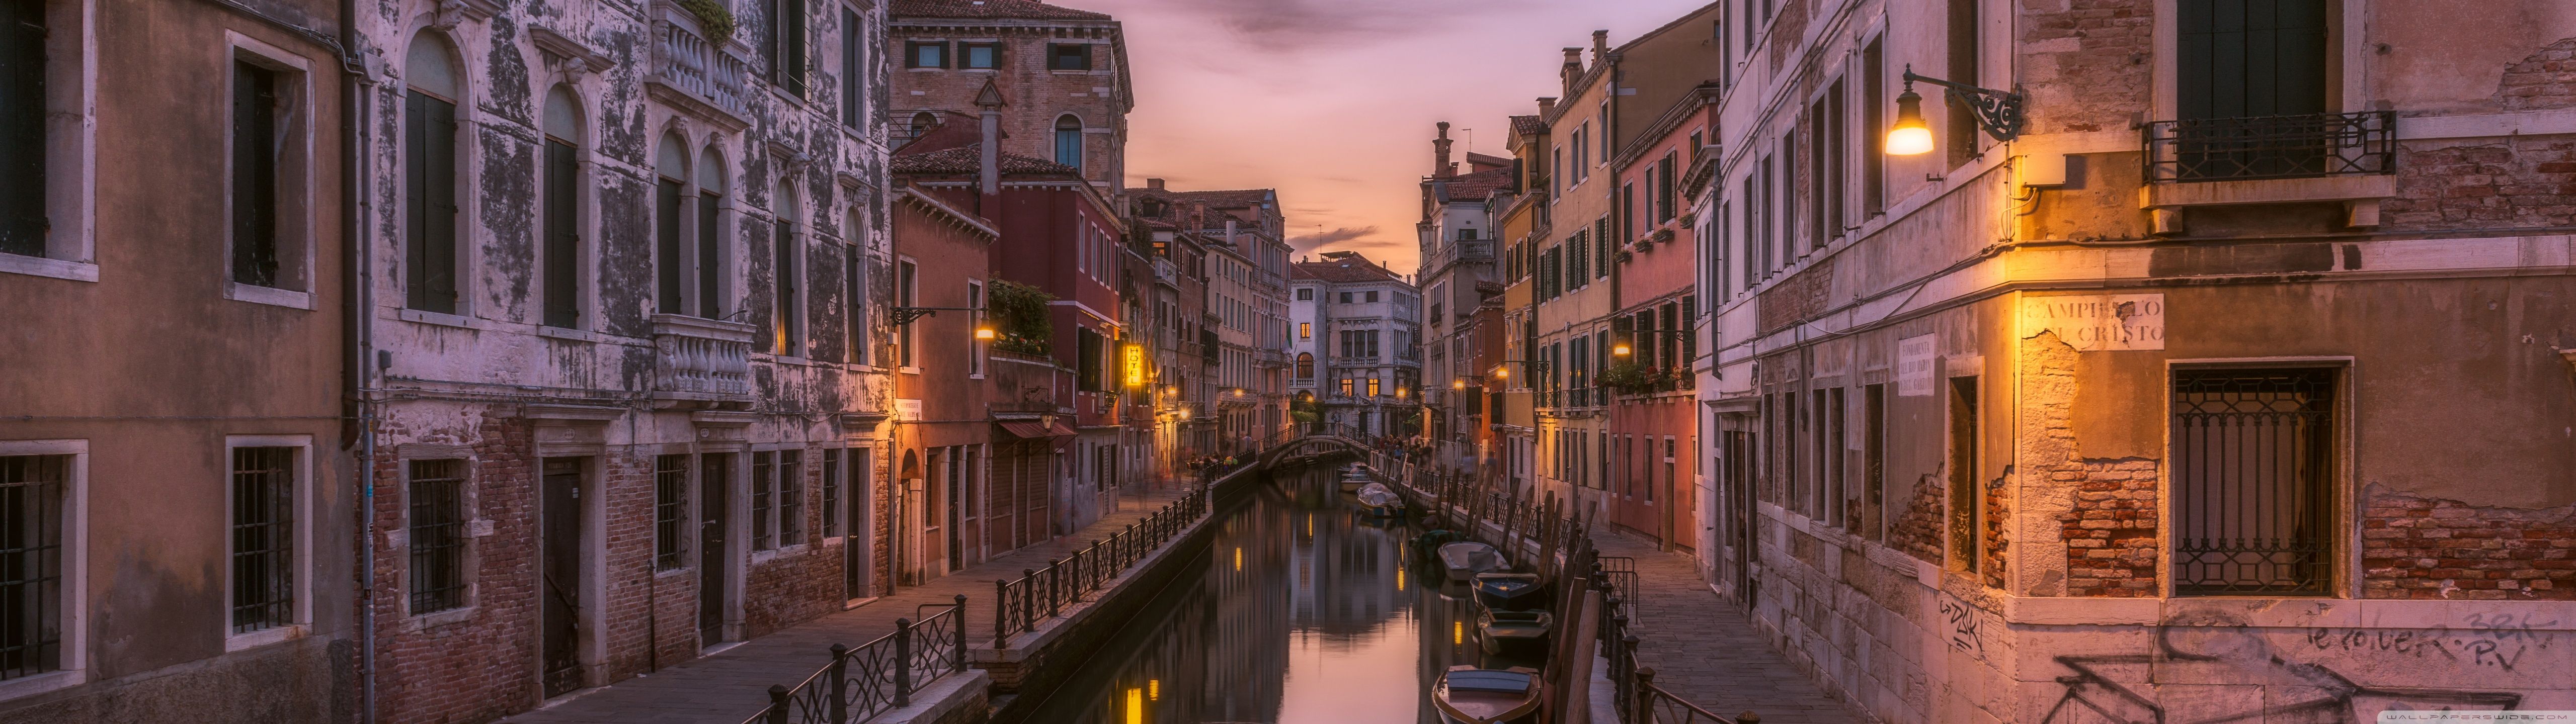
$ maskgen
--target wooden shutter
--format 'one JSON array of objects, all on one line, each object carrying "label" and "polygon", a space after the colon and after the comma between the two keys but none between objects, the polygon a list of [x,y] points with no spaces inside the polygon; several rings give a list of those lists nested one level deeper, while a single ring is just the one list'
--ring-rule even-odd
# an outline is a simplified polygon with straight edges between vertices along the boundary
[{"label": "wooden shutter", "polygon": [[578,278],[578,256],[576,159],[575,150],[571,145],[550,139],[546,142],[544,250],[545,279],[545,326],[567,328],[576,327],[579,311]]},{"label": "wooden shutter", "polygon": [[407,235],[405,276],[408,308],[444,314],[455,314],[458,295],[455,242],[456,191],[455,187],[456,147],[455,106],[449,102],[411,90],[406,97],[406,154],[405,158]]},{"label": "wooden shutter", "polygon": [[2179,0],[2177,6],[2178,114],[2181,119],[2199,119],[2312,114],[2326,111],[2326,82],[2325,73],[2327,26],[2324,0]]},{"label": "wooden shutter", "polygon": [[687,314],[683,293],[684,270],[687,264],[681,237],[682,183],[677,180],[662,177],[656,185],[655,224],[657,267],[657,312],[668,314]]},{"label": "wooden shutter", "polygon": [[719,219],[721,195],[702,191],[698,199],[697,220],[698,297],[699,315],[710,320],[723,317],[720,293],[720,264],[722,256],[722,244]]},{"label": "wooden shutter", "polygon": [[0,253],[41,257],[47,253],[45,105],[45,2],[19,1],[0,3],[0,177],[10,181],[0,192]]}]

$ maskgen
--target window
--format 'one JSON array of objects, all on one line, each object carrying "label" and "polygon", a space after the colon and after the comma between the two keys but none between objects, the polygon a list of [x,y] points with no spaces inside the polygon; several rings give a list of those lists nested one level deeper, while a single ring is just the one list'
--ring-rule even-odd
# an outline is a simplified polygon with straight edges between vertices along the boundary
[{"label": "window", "polygon": [[[1617,239],[1623,240],[1632,239],[1639,235],[1641,228],[1637,222],[1635,184],[1623,184],[1616,190],[1619,227],[1619,235]],[[1611,260],[1606,254],[1602,266],[1609,267]],[[1650,168],[1647,173],[1650,178],[1652,173]]]},{"label": "window", "polygon": [[94,2],[29,0],[0,6],[0,177],[9,181],[0,185],[0,271],[95,282],[98,269],[92,264],[93,164],[97,84],[84,80],[95,72]]},{"label": "window", "polygon": [[1824,453],[1822,463],[1826,479],[1826,508],[1822,515],[1829,525],[1848,527],[1847,511],[1849,498],[1847,486],[1846,431],[1847,415],[1845,405],[1847,400],[1845,387],[1834,387],[1827,390],[1823,424]]},{"label": "window", "polygon": [[[914,262],[905,260],[898,262],[897,281],[898,307],[916,307],[917,291],[917,268]],[[916,337],[913,325],[898,326],[898,362],[901,367],[915,367],[914,350]]]},{"label": "window", "polygon": [[656,176],[654,210],[655,231],[657,312],[665,314],[687,314],[685,280],[689,260],[684,254],[682,209],[688,175],[685,147],[676,133],[665,136],[656,152]]},{"label": "window", "polygon": [[948,45],[943,42],[909,42],[907,46],[907,68],[947,68],[946,54]]},{"label": "window", "polygon": [[1863,213],[1873,217],[1885,210],[1885,155],[1880,131],[1886,124],[1883,118],[1885,104],[1891,102],[1884,93],[1887,71],[1882,38],[1872,38],[1863,51],[1862,112],[1860,140],[1864,143],[1861,191]]},{"label": "window", "polygon": [[239,446],[231,448],[231,582],[230,627],[235,635],[285,627],[295,623],[298,552],[295,545],[298,517],[295,506],[300,447],[290,446]]},{"label": "window", "polygon": [[303,196],[306,141],[302,114],[303,74],[264,57],[245,53],[235,58],[232,79],[232,114],[230,132],[230,280],[245,287],[305,291],[306,245]]},{"label": "window", "polygon": [[1083,167],[1083,126],[1079,119],[1071,115],[1064,115],[1056,121],[1054,134],[1055,159],[1057,163],[1074,168],[1079,172]]},{"label": "window", "polygon": [[[655,550],[655,570],[672,570],[684,567],[685,542],[691,531],[685,524],[689,485],[689,454],[664,454],[656,456],[654,472],[655,496],[654,512]],[[710,480],[708,484],[720,484]]]},{"label": "window", "polygon": [[1950,379],[1948,400],[1950,427],[1949,552],[1951,569],[1972,572],[1979,571],[1982,556],[1980,526],[1984,497],[1979,478],[1978,441],[1980,434],[1976,377],[1959,377]]},{"label": "window", "polygon": [[[1651,204],[1654,208],[1654,221],[1659,224],[1673,220],[1675,216],[1675,190],[1674,175],[1678,152],[1668,152],[1654,167],[1648,170],[1649,185],[1653,190],[1654,197]],[[1696,147],[1696,134],[1694,134],[1694,147]]]},{"label": "window", "polygon": [[845,488],[845,473],[841,465],[841,448],[825,448],[820,453],[821,513],[821,535],[826,538],[838,537],[842,535],[841,507]]},{"label": "window", "polygon": [[997,43],[959,43],[960,67],[968,69],[994,69],[998,67],[998,62],[1001,51]]},{"label": "window", "polygon": [[1377,396],[1381,394],[1380,378],[1375,376],[1367,377],[1367,383],[1366,388],[1368,396]]},{"label": "window", "polygon": [[866,129],[866,116],[864,112],[865,80],[869,75],[866,53],[868,33],[863,17],[855,9],[844,6],[840,13],[840,26],[842,30],[839,79],[841,84],[840,102],[841,120],[845,126],[854,129]]},{"label": "window", "polygon": [[699,316],[709,319],[725,319],[725,278],[724,199],[728,188],[724,162],[711,144],[702,152],[697,168],[698,205],[696,211],[696,293]]},{"label": "window", "polygon": [[1350,377],[1343,377],[1338,380],[1340,393],[1344,396],[1350,396],[1354,394],[1354,390],[1355,380]]},{"label": "window", "polygon": [[48,26],[47,2],[12,2],[0,8],[0,173],[13,181],[0,196],[0,253],[32,257],[48,256],[49,214],[47,199],[49,184],[47,149],[51,141],[47,127],[49,56],[53,54],[48,41],[56,35],[68,35]]},{"label": "window", "polygon": [[1300,339],[1310,339],[1312,323],[1299,323],[1298,327]]},{"label": "window", "polygon": [[1882,540],[1884,490],[1886,414],[1886,384],[1869,384],[1864,388],[1863,453],[1863,495],[1860,518],[1852,522],[1871,540]]},{"label": "window", "polygon": [[778,451],[776,492],[777,522],[781,546],[805,544],[806,521],[804,513],[805,491],[802,464],[802,450],[791,449]]},{"label": "window", "polygon": [[440,36],[425,31],[415,39],[407,56],[404,134],[405,242],[404,277],[407,309],[451,315],[459,313],[461,272],[457,246],[458,128],[456,110],[463,96],[452,51]]},{"label": "window", "polygon": [[1365,303],[1376,303],[1380,301],[1379,296],[1379,292],[1375,291],[1367,291],[1364,296]]},{"label": "window", "polygon": [[1300,379],[1312,379],[1315,371],[1313,355],[1309,353],[1300,353],[1296,359],[1295,367],[1295,375]]},{"label": "window", "polygon": [[1061,71],[1087,71],[1092,69],[1092,44],[1076,44],[1058,43],[1050,45],[1050,54],[1049,69]]},{"label": "window", "polygon": [[802,255],[796,229],[802,217],[794,188],[781,184],[776,194],[777,217],[773,222],[774,242],[772,261],[773,298],[771,308],[771,352],[777,356],[806,357],[802,325],[803,309],[803,289],[800,259]]},{"label": "window", "polygon": [[2338,368],[2187,368],[2174,371],[2170,431],[2173,508],[2173,582],[2175,595],[2327,595],[2330,591],[2335,509],[2334,470],[2339,454],[2335,425]]},{"label": "window", "polygon": [[415,615],[459,608],[465,604],[465,525],[468,518],[465,503],[466,459],[424,459],[409,461],[409,479],[407,484],[409,564],[409,612]]},{"label": "window", "polygon": [[[1947,80],[1968,85],[1981,85],[1981,20],[1977,0],[1949,0],[1947,20]],[[1945,94],[1944,101],[1949,111],[1946,126],[1949,164],[1953,169],[1977,157],[1979,122],[1973,106]]]},{"label": "window", "polygon": [[870,310],[874,307],[869,297],[869,277],[871,267],[865,241],[867,234],[860,206],[850,209],[843,228],[843,236],[848,245],[845,250],[844,277],[846,287],[844,320],[847,327],[848,361],[852,364],[870,365],[875,363],[871,333]]},{"label": "window", "polygon": [[548,327],[577,328],[581,311],[580,296],[579,172],[577,149],[582,137],[578,106],[568,88],[559,85],[548,93],[543,118],[545,128],[542,199],[543,228],[543,324]]},{"label": "window", "polygon": [[1299,301],[1312,301],[1314,298],[1314,290],[1310,288],[1302,288],[1297,290],[1297,295],[1296,299]]},{"label": "window", "polygon": [[808,11],[805,0],[771,0],[768,27],[771,35],[762,49],[771,83],[788,93],[799,98],[805,97],[807,89],[808,43]]},{"label": "window", "polygon": [[1352,292],[1339,292],[1337,298],[1338,304],[1353,304],[1354,296]]},{"label": "window", "polygon": [[1595,249],[1594,256],[1597,261],[1593,266],[1593,279],[1606,278],[1610,272],[1612,255],[1617,242],[1609,228],[1610,220],[1606,215],[1595,222],[1592,238]]},{"label": "window", "polygon": [[775,488],[776,480],[776,451],[754,451],[752,455],[751,496],[751,523],[754,550],[771,550],[777,547],[774,523],[776,500]]},{"label": "window", "polygon": [[24,454],[0,456],[0,680],[12,680],[64,669],[65,614],[72,591],[67,590],[65,576],[69,568],[64,553],[68,491],[76,457],[70,454]]}]

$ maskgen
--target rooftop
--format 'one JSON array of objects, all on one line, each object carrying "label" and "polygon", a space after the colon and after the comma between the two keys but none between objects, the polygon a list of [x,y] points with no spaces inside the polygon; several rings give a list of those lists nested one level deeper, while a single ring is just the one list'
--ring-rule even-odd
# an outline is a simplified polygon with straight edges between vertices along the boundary
[{"label": "rooftop", "polygon": [[1113,20],[1110,15],[1064,7],[1031,0],[891,0],[888,7],[890,17],[898,19],[918,18],[961,19],[1063,20]]}]

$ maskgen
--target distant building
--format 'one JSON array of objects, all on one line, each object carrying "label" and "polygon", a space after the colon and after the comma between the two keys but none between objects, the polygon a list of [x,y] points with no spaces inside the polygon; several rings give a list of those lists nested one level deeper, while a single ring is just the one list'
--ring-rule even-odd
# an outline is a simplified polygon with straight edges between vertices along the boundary
[{"label": "distant building", "polygon": [[[1468,320],[1487,298],[1500,295],[1492,199],[1509,197],[1518,188],[1521,172],[1517,160],[1467,152],[1465,174],[1452,159],[1448,123],[1440,122],[1434,143],[1433,173],[1421,180],[1421,219],[1417,222],[1421,259],[1417,277],[1423,296],[1424,353],[1423,383],[1419,400],[1425,412],[1423,436],[1434,448],[1437,462],[1450,470],[1472,467],[1480,454],[1476,442],[1486,430],[1465,423],[1470,405],[1461,397],[1481,393],[1485,371],[1469,362],[1476,340]],[[1465,383],[1473,377],[1477,391],[1469,393]]]},{"label": "distant building", "polygon": [[990,81],[999,89],[1006,105],[1001,127],[1005,152],[1073,167],[1082,179],[1113,197],[1123,190],[1126,117],[1135,103],[1122,25],[1109,15],[1031,0],[889,0],[886,51],[893,54],[888,112],[897,147],[943,123],[943,113],[976,113],[978,95]]},{"label": "distant building", "polygon": [[1322,425],[1362,436],[1409,437],[1419,433],[1421,366],[1419,294],[1410,281],[1351,251],[1324,254],[1319,261],[1301,261],[1295,265],[1291,281],[1296,292],[1291,319],[1312,320],[1313,337],[1300,339],[1299,355],[1312,354],[1320,361],[1315,377]]},{"label": "distant building", "polygon": [[1679,176],[1715,137],[1719,89],[1713,82],[1684,95],[1644,124],[1645,129],[1615,155],[1611,165],[1623,197],[1615,229],[1625,230],[1610,257],[1618,305],[1610,319],[1610,365],[1601,369],[1599,383],[1609,393],[1608,522],[1674,549],[1695,549],[1699,543],[1696,501],[1702,497],[1690,451],[1698,448],[1694,362],[1701,347],[1694,333],[1699,310],[1695,216],[1681,207]]},{"label": "distant building", "polygon": [[1289,340],[1286,280],[1289,248],[1283,236],[1286,222],[1275,190],[1172,191],[1153,178],[1145,188],[1128,190],[1133,197],[1172,209],[1205,210],[1188,216],[1205,248],[1206,285],[1200,329],[1213,334],[1202,339],[1215,347],[1207,352],[1210,410],[1202,411],[1210,418],[1202,448],[1222,454],[1244,451],[1287,428],[1290,364],[1285,353]]}]

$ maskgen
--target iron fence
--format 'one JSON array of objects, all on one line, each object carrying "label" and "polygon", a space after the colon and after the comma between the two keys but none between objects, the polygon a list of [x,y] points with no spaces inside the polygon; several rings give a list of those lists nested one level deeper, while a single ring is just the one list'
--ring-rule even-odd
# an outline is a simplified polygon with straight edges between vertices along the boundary
[{"label": "iron fence", "polygon": [[2390,174],[2395,172],[2394,111],[2361,112],[2161,121],[2146,126],[2146,174],[2149,182],[2181,182],[2305,178],[2346,175]]},{"label": "iron fence", "polygon": [[831,661],[793,686],[774,685],[768,690],[769,704],[742,724],[846,724],[868,721],[880,713],[911,705],[911,694],[941,677],[967,670],[967,648],[964,623],[967,596],[957,595],[953,604],[923,604],[916,613],[935,608],[944,609],[915,619],[898,619],[895,632],[853,648],[839,643],[830,647]]},{"label": "iron fence", "polygon": [[1613,706],[1622,724],[1760,724],[1760,715],[1749,711],[1730,717],[1720,716],[1662,688],[1654,682],[1655,670],[1638,662],[1636,654],[1640,639],[1630,612],[1632,599],[1622,594],[1610,579],[1612,570],[1602,558],[1596,558],[1593,570],[1593,583],[1602,594],[1603,606],[1597,622],[1601,652],[1607,663],[1605,675],[1614,689]]},{"label": "iron fence", "polygon": [[1041,622],[1059,616],[1065,607],[1082,601],[1084,596],[1096,591],[1208,512],[1208,488],[1202,486],[1161,508],[1137,523],[1132,523],[1106,539],[1096,540],[1063,559],[1053,559],[1042,569],[1024,569],[1021,577],[996,580],[995,648],[1004,647],[1011,635],[1031,631]]}]

